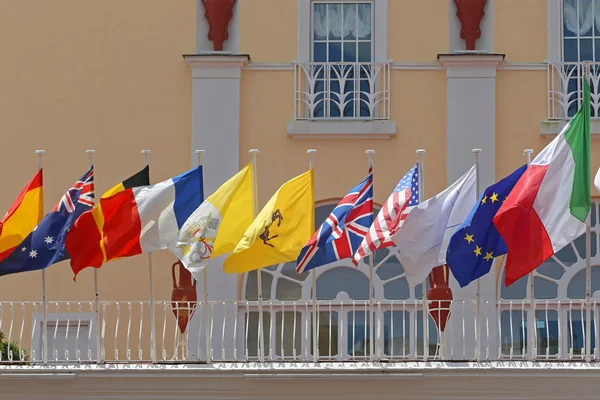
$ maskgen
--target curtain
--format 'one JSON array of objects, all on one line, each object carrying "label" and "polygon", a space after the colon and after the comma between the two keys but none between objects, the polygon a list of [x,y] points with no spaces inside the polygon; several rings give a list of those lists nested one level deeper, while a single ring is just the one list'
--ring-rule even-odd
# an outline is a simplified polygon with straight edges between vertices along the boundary
[{"label": "curtain", "polygon": [[[579,36],[587,34],[592,29],[594,20],[596,21],[596,25],[600,27],[600,0],[564,0],[564,8],[563,10],[565,27],[571,32]],[[578,17],[577,10],[578,2],[579,4],[579,15]]]},{"label": "curtain", "polygon": [[337,38],[345,37],[351,34],[356,38],[363,39],[367,37],[371,32],[371,6],[359,4],[326,4],[314,8],[314,21],[313,19],[315,37],[320,37],[327,38],[330,33]]}]

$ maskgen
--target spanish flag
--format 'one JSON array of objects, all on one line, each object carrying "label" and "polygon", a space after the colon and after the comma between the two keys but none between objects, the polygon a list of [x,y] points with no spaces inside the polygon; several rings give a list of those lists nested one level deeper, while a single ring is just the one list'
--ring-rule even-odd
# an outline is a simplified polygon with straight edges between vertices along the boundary
[{"label": "spanish flag", "polygon": [[281,263],[295,261],[302,248],[312,235],[314,230],[314,195],[313,168],[305,173],[290,180],[279,189],[257,216],[231,254],[226,260],[223,268],[226,273],[242,273]]},{"label": "spanish flag", "polygon": [[[75,223],[67,235],[65,243],[67,250],[71,257],[71,267],[75,275],[82,269],[88,266],[99,268],[102,264],[106,262],[107,258],[102,234],[105,220],[100,201],[97,206],[81,215]],[[132,188],[149,185],[149,166],[146,167],[134,175],[116,185],[107,191],[102,195],[101,199],[105,199],[125,190]]]},{"label": "spanish flag", "polygon": [[34,177],[20,193],[2,220],[0,220],[0,262],[8,257],[13,251],[34,229],[43,217],[43,173],[41,168]]}]

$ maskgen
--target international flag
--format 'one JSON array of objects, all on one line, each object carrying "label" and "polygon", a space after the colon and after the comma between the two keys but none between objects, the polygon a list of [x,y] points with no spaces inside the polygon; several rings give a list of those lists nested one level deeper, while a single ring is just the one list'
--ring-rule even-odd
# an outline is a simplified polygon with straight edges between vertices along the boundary
[{"label": "international flag", "polygon": [[195,274],[207,265],[209,259],[232,252],[253,220],[252,164],[250,163],[226,182],[204,201],[190,216],[183,225],[175,241],[171,242],[169,248],[175,255],[194,276],[199,279]]},{"label": "international flag", "polygon": [[226,259],[223,268],[226,273],[243,273],[276,264],[294,261],[304,245],[310,238],[314,230],[314,193],[313,170],[312,167],[309,171],[292,179],[279,188],[248,228],[230,256]]},{"label": "international flag", "polygon": [[197,209],[203,200],[202,167],[201,166],[155,185],[130,188],[121,191],[109,197],[100,199],[100,207],[103,222],[102,231],[85,246],[78,246],[91,229],[98,231],[96,222],[91,213],[79,219],[71,230],[67,243],[67,249],[71,255],[71,267],[75,276],[86,267],[98,268],[104,263],[115,259],[168,248],[170,242],[176,239],[180,229],[193,211]]},{"label": "international flag", "polygon": [[505,241],[508,249],[505,271],[505,285],[509,285],[531,272],[558,251],[586,232],[586,222],[591,206],[590,143],[590,90],[588,81],[586,77],[583,81],[583,99],[581,107],[556,138],[538,154],[527,169],[494,218],[494,224]]},{"label": "international flag", "polygon": [[391,237],[403,224],[410,210],[419,203],[419,168],[417,163],[399,182],[387,200],[383,205],[365,237],[354,255],[354,262],[356,263],[371,254],[378,249],[389,247],[394,245]]},{"label": "international flag", "polygon": [[89,210],[93,206],[94,191],[93,166],[65,193],[59,201],[22,242],[17,246],[16,250],[0,263],[0,276],[21,272],[40,270],[69,257],[65,250],[65,238],[72,225],[82,213]]},{"label": "international flag", "polygon": [[[107,262],[102,233],[104,226],[104,216],[100,202],[91,210],[82,214],[76,222],[66,238],[66,249],[77,249],[77,251],[73,250],[76,258],[74,261],[71,254],[71,264],[76,264],[78,265],[86,259],[91,260],[94,264]],[[109,189],[101,197],[101,199],[107,198],[125,190],[150,184],[149,177],[149,166],[147,165],[140,171]],[[79,259],[83,256],[84,260]]]},{"label": "international flag", "polygon": [[489,272],[495,257],[503,255],[507,252],[506,244],[493,224],[494,217],[509,194],[525,171],[528,166],[524,165],[505,178],[487,188],[479,198],[477,203],[467,218],[453,235],[450,240],[446,255],[446,262],[461,287],[466,286]]},{"label": "international flag", "polygon": [[0,262],[8,257],[17,247],[32,231],[42,219],[43,215],[43,173],[41,168],[32,179],[19,194],[5,215],[0,222]]},{"label": "international flag", "polygon": [[425,280],[433,268],[446,264],[446,251],[451,237],[468,216],[476,201],[475,181],[476,171],[474,166],[444,191],[414,207],[407,216],[401,229],[392,236],[392,240],[397,245],[407,281],[412,288]]},{"label": "international flag", "polygon": [[340,260],[352,257],[365,236],[373,221],[373,180],[372,169],[369,169],[368,177],[352,189],[339,203],[311,238],[301,251],[297,259],[296,273],[300,273]]}]

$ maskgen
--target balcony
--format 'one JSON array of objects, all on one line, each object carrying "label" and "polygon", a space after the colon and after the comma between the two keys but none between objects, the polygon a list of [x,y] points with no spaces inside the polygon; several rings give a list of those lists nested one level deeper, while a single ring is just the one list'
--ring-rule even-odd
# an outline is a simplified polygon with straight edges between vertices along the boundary
[{"label": "balcony", "polygon": [[389,137],[395,133],[395,124],[390,121],[390,80],[391,62],[323,63],[299,63],[294,61],[294,120],[288,124],[288,133],[294,136],[305,134],[323,135],[334,134],[364,135]]},{"label": "balcony", "polygon": [[591,134],[600,134],[600,63],[594,62],[576,62],[572,63],[564,62],[553,62],[547,64],[547,86],[548,94],[547,109],[548,117],[547,121],[542,122],[541,133],[545,135],[553,135],[558,133],[566,124],[569,119],[574,116],[581,104],[583,91],[582,86],[582,78],[584,74],[586,64],[590,65],[591,78],[590,80],[591,102],[591,115],[592,119]]},{"label": "balcony", "polygon": [[[50,302],[45,305],[40,302],[0,302],[0,329],[11,346],[1,348],[3,368],[51,365],[82,366],[92,364],[183,364],[204,363],[216,365],[227,363],[337,363],[346,364],[370,362],[522,361],[526,360],[576,362],[599,360],[600,355],[598,321],[599,303],[593,300],[588,306],[584,300],[552,301],[535,300],[463,301],[454,301],[449,305],[433,302],[407,301],[319,301],[315,303],[302,301],[268,301],[263,304],[264,332],[259,332],[258,302],[214,301],[191,303],[155,302],[151,313],[151,302]],[[436,313],[440,320],[448,308],[451,312],[444,334],[440,335],[432,316]],[[178,317],[186,321],[190,310],[194,315],[183,335],[176,322]],[[261,356],[258,339],[262,335],[265,345]]]}]

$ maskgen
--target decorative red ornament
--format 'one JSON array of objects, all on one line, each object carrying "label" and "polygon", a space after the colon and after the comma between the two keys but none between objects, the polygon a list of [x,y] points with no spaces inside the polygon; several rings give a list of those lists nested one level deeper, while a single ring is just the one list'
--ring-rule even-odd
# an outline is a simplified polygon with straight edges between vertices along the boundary
[{"label": "decorative red ornament", "polygon": [[427,293],[427,298],[429,301],[429,313],[434,320],[439,330],[443,332],[445,328],[450,312],[451,301],[453,298],[452,292],[449,286],[449,269],[447,265],[443,265],[434,268],[428,277],[430,285],[430,288]]},{"label": "decorative red ornament", "polygon": [[[197,297],[196,286],[196,280],[192,285],[192,278],[191,274],[183,265],[180,261],[178,261],[172,265],[172,270],[173,288],[171,300],[172,300],[172,309],[178,324],[182,336],[185,332],[189,321],[192,317],[196,306]],[[179,283],[177,283],[175,271],[177,266],[179,266]]]},{"label": "decorative red ornament", "polygon": [[484,10],[487,0],[454,0],[457,8],[457,12],[456,14],[460,21],[462,26],[460,34],[460,37],[466,41],[466,50],[475,50],[475,41],[481,37],[480,22],[485,14]]},{"label": "decorative red ornament", "polygon": [[233,8],[237,0],[201,0],[205,10],[205,16],[208,21],[209,25],[208,39],[213,41],[213,47],[214,51],[223,51],[223,45],[224,41],[229,39],[228,26],[230,21],[233,16]]}]

